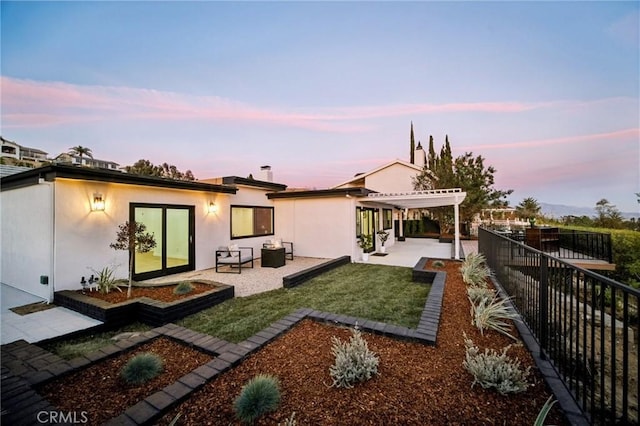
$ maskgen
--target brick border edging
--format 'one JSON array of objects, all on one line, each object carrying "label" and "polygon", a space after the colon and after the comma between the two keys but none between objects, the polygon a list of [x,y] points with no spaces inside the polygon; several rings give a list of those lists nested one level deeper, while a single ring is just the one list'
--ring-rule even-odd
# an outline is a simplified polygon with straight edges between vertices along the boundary
[{"label": "brick border edging", "polygon": [[146,324],[157,327],[177,320],[233,298],[235,294],[235,287],[219,283],[214,283],[218,288],[173,302],[162,302],[145,297],[137,298],[114,304],[69,290],[54,293],[54,301],[57,305],[62,306],[103,322],[105,327],[115,327],[128,324],[137,319]]},{"label": "brick border edging", "polygon": [[[349,316],[314,310],[310,308],[301,308],[273,323],[242,342],[235,344],[173,324],[164,325],[100,349],[85,356],[66,361],[34,345],[21,341],[2,346],[2,352],[10,351],[13,346],[20,354],[21,359],[27,357],[30,350],[39,357],[42,352],[48,354],[50,362],[42,358],[38,370],[19,374],[12,374],[2,365],[3,391],[3,420],[33,418],[40,410],[58,410],[34,391],[34,387],[126,351],[161,336],[168,337],[200,350],[216,355],[215,359],[195,369],[168,386],[126,409],[124,413],[108,421],[106,425],[150,425],[173,407],[188,398],[191,394],[222,373],[237,365],[245,358],[284,334],[304,319],[352,327],[357,324],[364,331],[401,340],[407,340],[429,345],[435,345],[439,323],[446,276],[445,272],[439,272],[433,282],[418,325],[415,329]],[[5,402],[5,380],[11,385],[10,392],[18,392]],[[17,405],[8,404],[28,400],[29,404],[21,404],[17,412],[10,411]]]},{"label": "brick border edging", "polygon": [[506,302],[514,312],[518,313],[518,320],[513,321],[524,343],[535,362],[538,369],[557,400],[566,418],[571,425],[585,426],[590,424],[584,413],[575,400],[571,392],[564,383],[548,358],[540,356],[542,351],[537,340],[526,323],[522,320],[519,312],[513,304],[511,299],[497,279],[493,275],[490,279],[498,291],[498,293]]},{"label": "brick border edging", "polygon": [[283,277],[283,288],[292,288],[298,286],[319,275],[328,271],[351,262],[351,257],[346,255],[345,255],[311,267]]}]

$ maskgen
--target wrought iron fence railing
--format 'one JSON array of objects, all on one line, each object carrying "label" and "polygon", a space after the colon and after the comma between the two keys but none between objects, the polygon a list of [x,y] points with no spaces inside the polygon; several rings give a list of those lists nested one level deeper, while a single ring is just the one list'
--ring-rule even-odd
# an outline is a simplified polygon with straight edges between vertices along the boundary
[{"label": "wrought iron fence railing", "polygon": [[639,317],[640,291],[600,275],[565,262],[498,233],[480,228],[478,248],[485,257],[497,280],[509,295],[523,320],[537,340],[544,355],[550,360],[556,371],[592,424],[639,424],[638,412],[640,388]]}]

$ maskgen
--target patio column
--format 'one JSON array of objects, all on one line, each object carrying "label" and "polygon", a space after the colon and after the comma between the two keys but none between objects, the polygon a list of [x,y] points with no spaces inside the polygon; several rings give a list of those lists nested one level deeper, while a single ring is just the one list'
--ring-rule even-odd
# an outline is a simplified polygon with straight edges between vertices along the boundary
[{"label": "patio column", "polygon": [[459,204],[455,202],[454,207],[454,228],[455,232],[454,245],[454,257],[456,260],[460,260],[460,241],[459,218]]},{"label": "patio column", "polygon": [[403,220],[404,210],[400,209],[399,212],[399,231],[398,240],[401,241],[404,236],[403,233]]}]

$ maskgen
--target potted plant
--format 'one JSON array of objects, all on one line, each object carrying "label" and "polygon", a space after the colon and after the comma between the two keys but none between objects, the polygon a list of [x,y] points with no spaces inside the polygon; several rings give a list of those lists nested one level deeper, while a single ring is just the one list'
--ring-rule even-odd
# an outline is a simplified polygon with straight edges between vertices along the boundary
[{"label": "potted plant", "polygon": [[362,260],[366,262],[367,261],[368,261],[369,256],[368,252],[371,250],[372,246],[372,236],[369,234],[364,234],[359,237],[358,238],[358,244],[359,246],[362,250]]},{"label": "potted plant", "polygon": [[380,251],[381,253],[385,253],[386,252],[385,243],[389,237],[390,233],[384,230],[380,230],[376,233],[381,243]]}]

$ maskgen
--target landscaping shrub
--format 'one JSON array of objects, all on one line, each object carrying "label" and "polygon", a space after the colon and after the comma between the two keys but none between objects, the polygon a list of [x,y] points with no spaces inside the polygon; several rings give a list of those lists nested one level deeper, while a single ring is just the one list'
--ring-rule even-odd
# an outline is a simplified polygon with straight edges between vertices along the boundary
[{"label": "landscaping shrub", "polygon": [[163,361],[160,356],[150,352],[139,354],[130,359],[127,363],[121,370],[120,375],[126,383],[135,385],[144,383],[158,376],[163,371]]},{"label": "landscaping shrub", "polygon": [[515,319],[519,316],[507,305],[506,299],[501,299],[494,295],[491,299],[487,298],[483,298],[476,302],[471,302],[471,309],[472,323],[479,329],[482,335],[485,329],[492,329],[516,340],[516,338],[509,333],[510,329],[510,323],[505,320]]},{"label": "landscaping shrub", "polygon": [[436,260],[435,262],[434,260],[432,264],[434,268],[441,268],[445,266],[444,262],[440,260]]},{"label": "landscaping shrub", "polygon": [[357,327],[353,329],[349,342],[343,342],[334,336],[332,339],[333,344],[332,351],[335,357],[335,361],[334,365],[330,367],[330,374],[333,380],[333,386],[349,388],[353,387],[353,383],[366,381],[378,373],[377,369],[379,361],[377,356],[373,352],[369,350],[367,342],[362,336],[360,331]]},{"label": "landscaping shrub", "polygon": [[485,263],[485,257],[481,254],[470,254],[465,259],[460,268],[460,270],[463,280],[467,285],[479,287],[487,287],[487,283],[486,280],[491,276],[491,272]]},{"label": "landscaping shrub", "polygon": [[468,287],[467,290],[468,296],[470,300],[472,305],[475,305],[483,299],[493,299],[495,295],[495,291],[491,289],[482,287]]},{"label": "landscaping shrub", "polygon": [[174,294],[178,295],[182,295],[187,294],[193,291],[194,287],[191,283],[187,281],[183,281],[178,284],[174,290]]},{"label": "landscaping shrub", "polygon": [[265,413],[273,411],[278,407],[281,398],[278,378],[268,375],[257,375],[244,385],[240,394],[234,403],[234,408],[238,419],[243,423],[250,424]]},{"label": "landscaping shrub", "polygon": [[496,351],[492,349],[487,349],[481,354],[479,349],[465,334],[464,338],[466,350],[465,359],[462,364],[474,378],[472,385],[479,384],[485,389],[494,388],[501,394],[516,393],[524,391],[528,387],[527,378],[530,372],[530,367],[523,371],[520,367],[520,361],[507,356],[507,352],[511,345],[504,348],[500,354]]}]

